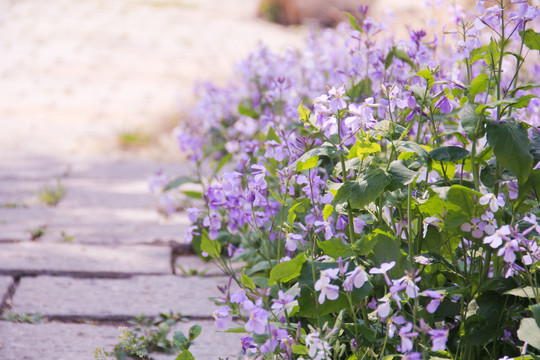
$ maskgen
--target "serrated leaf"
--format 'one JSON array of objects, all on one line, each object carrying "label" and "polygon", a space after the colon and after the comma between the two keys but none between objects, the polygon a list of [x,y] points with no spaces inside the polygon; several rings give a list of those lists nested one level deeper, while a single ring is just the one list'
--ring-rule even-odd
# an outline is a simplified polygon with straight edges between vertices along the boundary
[{"label": "serrated leaf", "polygon": [[534,318],[536,323],[539,328],[540,326],[540,304],[535,304],[530,307],[533,314],[533,318]]},{"label": "serrated leaf", "polygon": [[272,268],[268,282],[270,287],[278,281],[282,282],[286,282],[291,280],[299,276],[301,271],[302,265],[306,260],[304,252],[303,253],[288,261],[276,264],[276,266]]},{"label": "serrated leaf", "polygon": [[[525,287],[512,289],[504,293],[507,295],[511,295],[515,296],[528,298],[533,299],[535,298],[535,289],[531,286],[527,286]],[[540,288],[536,288],[536,292],[540,294]]]},{"label": "serrated leaf", "polygon": [[301,171],[310,169],[316,166],[319,160],[319,156],[315,156],[308,159],[304,162],[298,162],[297,169],[297,171]]},{"label": "serrated leaf", "polygon": [[389,185],[389,190],[395,190],[414,181],[418,174],[416,171],[411,170],[407,168],[402,160],[396,160],[389,164],[388,174],[390,177],[391,181]]},{"label": "serrated leaf", "polygon": [[201,242],[200,247],[202,251],[207,253],[211,258],[216,258],[220,256],[221,252],[221,244],[219,241],[215,240],[211,240],[208,236],[208,231],[204,230],[201,235]]},{"label": "serrated leaf", "polygon": [[482,119],[476,111],[476,106],[470,102],[466,102],[462,107],[458,114],[461,124],[467,135],[470,140],[475,140],[483,136],[484,132],[484,127],[478,124]]},{"label": "serrated leaf", "polygon": [[367,155],[381,151],[381,149],[380,144],[372,142],[367,141],[363,142],[358,142],[356,145],[356,152],[357,156],[361,159],[364,159]]},{"label": "serrated leaf", "polygon": [[254,291],[256,291],[256,287],[255,284],[251,278],[244,273],[242,273],[241,276],[241,283],[246,287]]},{"label": "serrated leaf", "polygon": [[334,238],[324,241],[317,241],[318,246],[323,250],[324,254],[336,259],[340,257],[345,258],[355,255],[354,251],[351,250],[351,245],[343,243],[342,239]]},{"label": "serrated leaf", "polygon": [[310,113],[309,109],[305,108],[303,105],[303,100],[302,100],[299,105],[298,109],[300,120],[304,123],[309,121],[309,117]]},{"label": "serrated leaf", "polygon": [[486,109],[494,108],[503,105],[511,105],[515,108],[518,109],[527,107],[531,99],[537,96],[529,93],[528,95],[524,95],[518,98],[509,98],[493,101],[483,105],[478,106],[475,113],[480,114]]},{"label": "serrated leaf", "polygon": [[323,218],[326,222],[330,216],[333,212],[333,206],[329,204],[326,204],[323,210]]},{"label": "serrated leaf", "polygon": [[371,168],[362,175],[362,176],[355,180],[345,182],[338,190],[334,198],[334,206],[337,212],[341,212],[345,210],[348,203],[354,209],[361,209],[378,198],[384,191],[386,187],[390,182],[389,177],[380,168]]},{"label": "serrated leaf", "polygon": [[469,151],[461,147],[455,146],[443,146],[445,147],[440,147],[433,150],[429,152],[431,158],[435,161],[458,161],[463,159],[469,156]]},{"label": "serrated leaf", "polygon": [[536,33],[533,29],[529,29],[524,32],[519,32],[522,37],[524,43],[528,48],[532,50],[536,50],[540,52],[540,33]]},{"label": "serrated leaf", "polygon": [[497,160],[503,167],[507,169],[517,177],[519,183],[522,184],[526,181],[531,171],[533,164],[533,158],[529,151],[529,143],[527,131],[521,124],[514,121],[505,121],[503,122],[489,122],[487,125],[487,139],[490,146],[492,147]]},{"label": "serrated leaf", "polygon": [[435,79],[433,75],[429,69],[424,69],[419,71],[414,75],[422,77],[426,82],[428,89],[431,89],[435,81]]},{"label": "serrated leaf", "polygon": [[476,95],[487,91],[489,83],[489,78],[487,74],[483,73],[481,73],[472,80],[469,90],[470,97],[470,101],[474,103]]},{"label": "serrated leaf", "polygon": [[522,341],[527,342],[531,346],[535,347],[536,349],[540,350],[540,329],[536,323],[535,319],[531,318],[523,318],[521,322],[520,326],[517,332],[518,338]]},{"label": "serrated leaf", "polygon": [[312,149],[308,151],[290,165],[289,168],[297,171],[298,169],[299,163],[305,163],[310,159],[314,157],[326,156],[330,158],[334,158],[340,155],[347,154],[346,150],[338,149],[332,145],[326,143],[321,146]]}]

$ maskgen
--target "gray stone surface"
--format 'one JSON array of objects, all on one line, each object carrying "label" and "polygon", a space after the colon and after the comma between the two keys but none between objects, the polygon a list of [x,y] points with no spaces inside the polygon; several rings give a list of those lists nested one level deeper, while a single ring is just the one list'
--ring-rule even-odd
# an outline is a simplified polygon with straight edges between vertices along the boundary
[{"label": "gray stone surface", "polygon": [[0,302],[6,293],[9,287],[13,282],[13,278],[9,276],[0,276]]},{"label": "gray stone surface", "polygon": [[22,242],[9,244],[0,244],[0,270],[43,270],[89,272],[126,272],[170,274],[170,247],[136,245],[138,246],[107,246],[85,245],[70,243],[55,243]]},{"label": "gray stone surface", "polygon": [[104,347],[110,349],[118,342],[118,326],[98,326],[87,324],[74,324],[52,323],[37,324],[15,323],[0,321],[0,359],[5,360],[87,360],[94,359],[94,351],[99,347]]},{"label": "gray stone surface", "polygon": [[[94,359],[94,351],[99,347],[109,351],[113,349],[114,345],[120,342],[118,338],[119,332],[117,326],[107,325],[74,324],[56,323],[28,324],[0,322],[0,359],[5,360],[89,360]],[[196,360],[215,360],[228,357],[232,359],[236,358],[241,348],[240,343],[241,334],[218,333],[212,321],[201,321],[197,324],[202,325],[202,333],[190,349]],[[171,331],[170,338],[175,330],[182,330],[185,334],[194,323],[180,323]],[[177,355],[168,355],[158,354],[152,356],[157,360],[165,360],[174,359]]]},{"label": "gray stone surface", "polygon": [[228,279],[223,277],[211,277],[139,276],[128,279],[80,279],[65,277],[40,276],[35,278],[22,278],[13,300],[13,305],[10,311],[17,313],[41,313],[47,315],[125,315],[136,316],[142,313],[149,314],[155,314],[171,311],[193,316],[210,316],[216,307],[208,298],[219,296],[217,285],[225,285]]}]

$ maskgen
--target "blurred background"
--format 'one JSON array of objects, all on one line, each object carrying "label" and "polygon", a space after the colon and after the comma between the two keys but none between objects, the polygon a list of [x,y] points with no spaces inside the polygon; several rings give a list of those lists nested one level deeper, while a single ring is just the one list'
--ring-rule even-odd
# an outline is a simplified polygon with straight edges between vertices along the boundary
[{"label": "blurred background", "polygon": [[424,9],[422,0],[337,0],[333,1],[309,0],[53,0],[46,1],[18,0],[2,0],[0,4],[0,142],[4,156],[13,152],[46,155],[88,155],[143,156],[151,159],[174,160],[181,157],[170,132],[181,118],[181,114],[194,99],[192,91],[194,83],[199,80],[208,80],[222,85],[233,73],[235,63],[243,58],[261,41],[275,51],[290,46],[301,47],[307,28],[301,25],[314,20],[325,26],[333,26],[344,18],[343,9],[355,13],[360,5],[369,5],[371,17],[390,19],[387,10],[399,15],[395,19],[397,33],[406,34],[405,22],[418,27],[433,25],[434,19],[447,17],[446,4],[440,6],[440,12]]}]

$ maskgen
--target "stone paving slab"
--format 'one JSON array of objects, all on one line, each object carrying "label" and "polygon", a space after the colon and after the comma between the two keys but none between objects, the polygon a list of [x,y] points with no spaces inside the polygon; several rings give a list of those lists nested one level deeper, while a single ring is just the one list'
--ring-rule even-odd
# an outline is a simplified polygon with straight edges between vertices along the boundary
[{"label": "stone paving slab", "polygon": [[170,248],[157,246],[107,246],[85,245],[70,243],[55,243],[21,242],[22,243],[0,244],[0,270],[54,271],[79,272],[97,272],[106,273],[110,272],[125,273],[154,273],[171,274],[170,259]]},{"label": "stone paving slab", "polygon": [[[94,351],[99,347],[109,351],[113,349],[114,345],[120,342],[118,338],[119,333],[118,326],[104,325],[53,323],[33,324],[2,322],[0,324],[0,359],[5,360],[89,360],[94,359]],[[235,334],[216,332],[216,328],[212,321],[200,321],[196,323],[202,326],[202,333],[190,348],[196,360],[215,360],[228,357],[232,359],[236,358],[241,348],[240,338],[244,334]],[[186,334],[194,322],[189,322],[176,325],[171,332],[170,337],[177,330],[181,330]],[[177,355],[168,355],[159,354],[151,356],[157,360],[173,360]]]},{"label": "stone paving slab", "polygon": [[207,298],[219,296],[218,285],[225,285],[229,279],[224,277],[179,277],[171,276],[139,276],[128,279],[79,279],[64,277],[41,276],[34,278],[22,278],[18,288],[13,298],[13,305],[10,311],[17,313],[40,313],[46,315],[121,315],[136,316],[142,313],[149,314],[156,314],[169,311],[178,312],[188,316],[210,317],[215,308],[214,304]]},{"label": "stone paving slab", "polygon": [[15,323],[0,321],[0,358],[4,360],[85,360],[94,359],[94,353],[97,347],[105,347],[111,349],[118,341],[118,326],[98,326],[87,324],[73,324],[53,323],[37,324]]},{"label": "stone paving slab", "polygon": [[13,278],[9,276],[0,276],[0,302],[6,293],[9,287],[13,282]]}]

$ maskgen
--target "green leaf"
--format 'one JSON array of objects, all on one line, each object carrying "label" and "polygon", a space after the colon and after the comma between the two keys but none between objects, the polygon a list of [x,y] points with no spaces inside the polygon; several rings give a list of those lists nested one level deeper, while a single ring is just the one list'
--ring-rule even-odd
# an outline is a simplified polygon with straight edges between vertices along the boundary
[{"label": "green leaf", "polygon": [[277,265],[271,269],[269,280],[269,286],[274,285],[277,281],[282,282],[286,282],[291,280],[299,276],[302,268],[302,264],[306,261],[305,254],[303,253],[297,256],[293,259],[288,261],[276,264]]},{"label": "green leaf", "polygon": [[535,304],[530,307],[533,314],[533,316],[535,320],[538,327],[540,327],[540,304]]},{"label": "green leaf", "polygon": [[383,170],[373,167],[364,173],[362,176],[355,180],[345,182],[339,189],[336,194],[334,200],[334,206],[337,212],[343,212],[349,203],[352,209],[361,209],[377,199],[384,191],[390,180]]},{"label": "green leaf", "polygon": [[430,89],[431,89],[435,81],[435,79],[433,75],[429,69],[424,69],[419,71],[414,75],[424,78],[427,84],[427,88]]},{"label": "green leaf", "polygon": [[229,333],[245,333],[247,332],[244,327],[237,327],[239,328],[234,328],[225,330],[224,332]]},{"label": "green leaf", "polygon": [[481,193],[461,185],[452,185],[448,191],[447,196],[447,204],[442,204],[446,209],[446,217],[439,217],[445,220],[445,225],[452,227],[459,227],[464,223],[469,221],[474,217],[479,216],[484,211],[484,207],[478,204],[478,200],[482,195]]},{"label": "green leaf", "polygon": [[316,166],[319,160],[319,156],[315,156],[308,159],[304,162],[298,162],[297,169],[297,171],[301,171],[310,169]]},{"label": "green leaf", "polygon": [[[516,288],[509,291],[505,292],[506,295],[509,295],[521,297],[533,299],[535,298],[535,289],[531,286],[525,286],[527,287],[520,288]],[[540,288],[536,288],[536,292],[540,294]]]},{"label": "green leaf", "polygon": [[201,192],[197,191],[193,191],[185,190],[186,191],[181,191],[181,193],[191,198],[195,199],[202,200],[203,196]]},{"label": "green leaf", "polygon": [[318,246],[323,250],[324,254],[336,259],[340,257],[345,258],[355,255],[355,252],[351,250],[351,245],[343,243],[342,239],[333,238],[325,241],[321,241],[317,240]]},{"label": "green leaf", "polygon": [[186,183],[199,183],[199,181],[189,177],[182,176],[176,178],[172,180],[165,186],[164,191],[168,191],[172,189],[174,189]]},{"label": "green leaf", "polygon": [[195,360],[194,356],[187,350],[185,350],[179,354],[176,358],[175,360]]},{"label": "green leaf", "polygon": [[466,102],[462,107],[458,114],[458,118],[459,118],[464,129],[469,139],[474,140],[478,139],[484,135],[484,129],[483,124],[478,123],[482,121],[482,117],[477,114],[476,110],[476,106],[470,102]]},{"label": "green leaf", "polygon": [[458,161],[463,159],[469,156],[469,151],[461,147],[455,146],[443,146],[445,147],[440,147],[433,150],[429,152],[431,158],[435,161]]},{"label": "green leaf", "polygon": [[241,115],[247,116],[253,118],[253,119],[257,119],[259,116],[259,114],[251,108],[250,107],[246,107],[243,103],[240,103],[238,109],[238,113]]},{"label": "green leaf", "polygon": [[196,324],[192,326],[189,331],[189,340],[192,341],[196,339],[201,333],[202,332],[202,328],[201,325]]},{"label": "green leaf", "polygon": [[497,63],[499,59],[500,55],[500,52],[498,44],[492,38],[489,45],[487,45],[486,50],[487,50],[484,56],[484,59],[489,67],[494,67]]},{"label": "green leaf", "polygon": [[362,142],[357,142],[356,147],[357,151],[356,152],[357,156],[361,159],[363,159],[368,155],[376,152],[380,152],[381,148],[379,144],[373,142],[366,141]]},{"label": "green leaf", "polygon": [[518,98],[508,98],[490,102],[486,104],[478,106],[476,109],[476,114],[481,114],[485,109],[494,108],[503,105],[513,106],[514,108],[518,109],[527,107],[531,99],[538,96],[531,94],[527,94],[529,95],[524,95]]},{"label": "green leaf", "polygon": [[390,183],[388,187],[390,191],[398,189],[414,181],[418,174],[416,171],[413,171],[406,167],[403,160],[396,160],[389,164],[388,174],[390,177]]},{"label": "green leaf", "polygon": [[241,276],[241,283],[246,287],[254,291],[256,291],[256,287],[252,279],[244,273],[242,273]]},{"label": "green leaf", "polygon": [[310,113],[309,109],[303,107],[303,99],[300,104],[298,109],[300,120],[305,123],[309,121],[309,117]]},{"label": "green leaf", "polygon": [[173,336],[173,341],[176,347],[180,350],[185,350],[188,348],[186,347],[189,341],[184,334],[180,331],[176,331]]},{"label": "green leaf", "polygon": [[323,210],[323,218],[326,222],[330,216],[333,212],[333,206],[329,204],[326,204]]},{"label": "green leaf", "polygon": [[514,121],[506,121],[504,122],[489,122],[487,125],[487,139],[490,146],[492,147],[497,160],[503,167],[507,169],[517,177],[519,183],[522,184],[526,181],[531,171],[533,164],[533,158],[529,151],[529,143],[527,131],[521,124]]},{"label": "green leaf", "polygon": [[292,225],[292,224],[296,218],[296,212],[297,212],[301,213],[305,211],[305,208],[301,205],[304,205],[300,202],[299,202],[295,204],[288,210],[288,214],[287,219],[288,223]]},{"label": "green leaf", "polygon": [[221,252],[221,244],[219,241],[215,240],[211,240],[208,236],[208,231],[204,230],[201,235],[201,242],[200,247],[202,251],[208,253],[211,258],[216,258],[220,256]]},{"label": "green leaf", "polygon": [[532,346],[540,351],[540,329],[536,322],[534,318],[525,318],[521,320],[520,327],[517,332],[518,338],[522,341],[527,342],[531,346]]},{"label": "green leaf", "polygon": [[540,52],[540,33],[536,33],[533,29],[529,29],[524,32],[520,31],[520,36],[521,34],[524,43],[528,48],[532,50],[536,50]]},{"label": "green leaf", "polygon": [[339,149],[332,145],[328,143],[324,143],[323,145],[312,149],[303,154],[303,155],[290,165],[289,168],[298,171],[299,163],[306,163],[310,159],[314,157],[325,156],[330,158],[334,158],[347,153],[345,150]]},{"label": "green leaf", "polygon": [[273,140],[279,143],[281,143],[281,140],[273,128],[274,127],[269,127],[268,132],[266,138],[269,141]]},{"label": "green leaf", "polygon": [[408,64],[411,68],[415,69],[416,68],[416,64],[414,63],[410,57],[405,51],[394,46],[392,49],[393,56],[399,59]]},{"label": "green leaf", "polygon": [[360,32],[362,32],[362,30],[358,23],[356,18],[350,13],[349,12],[345,12],[349,20],[351,27],[356,30]]},{"label": "green leaf", "polygon": [[470,101],[474,103],[476,95],[487,91],[488,89],[489,82],[489,78],[487,74],[483,73],[481,73],[472,80],[469,90],[470,97]]},{"label": "green leaf", "polygon": [[308,355],[309,350],[308,349],[306,346],[299,344],[294,344],[292,347],[293,352],[294,354],[303,355]]}]

